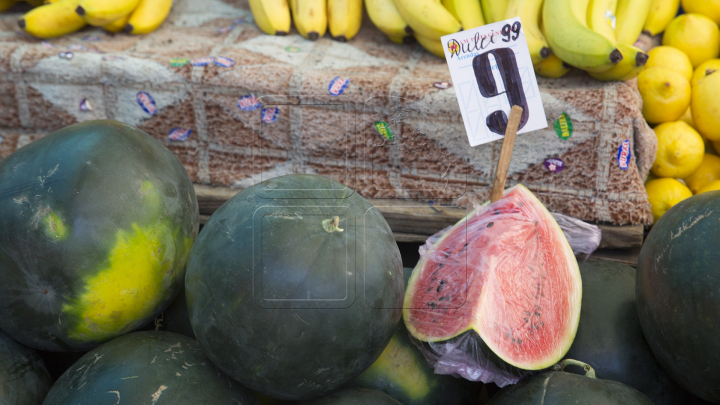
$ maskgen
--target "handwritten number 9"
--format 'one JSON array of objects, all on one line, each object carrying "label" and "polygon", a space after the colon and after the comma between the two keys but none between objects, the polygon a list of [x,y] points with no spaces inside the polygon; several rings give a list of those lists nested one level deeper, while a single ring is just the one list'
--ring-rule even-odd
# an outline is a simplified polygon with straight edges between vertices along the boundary
[{"label": "handwritten number 9", "polygon": [[[493,55],[505,88],[505,93],[511,106],[517,105],[523,108],[519,128],[523,128],[529,117],[529,111],[514,51],[508,48],[499,48],[474,56],[472,64],[477,84],[482,96],[486,98],[491,98],[503,94],[498,92],[498,87],[493,75],[489,56]],[[507,124],[507,115],[503,110],[493,112],[486,117],[486,124],[492,132],[503,135]]]},{"label": "handwritten number 9", "polygon": [[517,21],[512,24],[514,25],[507,24],[501,29],[501,33],[503,37],[502,42],[508,42],[516,40],[519,36],[521,28],[521,23]]}]

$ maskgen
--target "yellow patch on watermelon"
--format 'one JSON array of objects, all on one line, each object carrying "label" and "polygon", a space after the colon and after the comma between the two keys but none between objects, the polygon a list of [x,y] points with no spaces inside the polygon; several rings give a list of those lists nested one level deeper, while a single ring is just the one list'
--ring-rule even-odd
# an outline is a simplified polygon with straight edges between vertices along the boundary
[{"label": "yellow patch on watermelon", "polygon": [[60,217],[56,212],[51,211],[43,217],[42,221],[44,229],[46,236],[50,238],[55,241],[61,241],[67,238],[69,231]]},{"label": "yellow patch on watermelon", "polygon": [[408,397],[414,400],[420,400],[426,397],[430,392],[431,387],[427,377],[422,370],[428,366],[418,362],[418,358],[415,351],[401,343],[395,335],[390,342],[381,355],[366,371],[364,374],[369,375],[376,375],[381,374],[403,389]]}]

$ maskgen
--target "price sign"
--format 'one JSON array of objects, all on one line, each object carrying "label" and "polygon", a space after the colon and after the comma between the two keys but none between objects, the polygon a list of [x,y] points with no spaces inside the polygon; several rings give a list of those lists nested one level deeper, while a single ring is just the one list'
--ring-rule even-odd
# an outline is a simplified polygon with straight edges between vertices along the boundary
[{"label": "price sign", "polygon": [[517,105],[523,109],[517,134],[524,133],[547,127],[547,122],[521,21],[518,17],[445,36],[441,38],[466,130],[471,147],[503,138],[512,106]]}]

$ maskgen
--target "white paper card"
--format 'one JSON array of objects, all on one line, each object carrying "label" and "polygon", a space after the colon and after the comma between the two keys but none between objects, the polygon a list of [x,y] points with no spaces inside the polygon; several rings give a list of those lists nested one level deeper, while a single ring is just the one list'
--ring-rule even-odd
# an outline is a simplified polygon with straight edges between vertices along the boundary
[{"label": "white paper card", "polygon": [[524,109],[518,132],[520,134],[548,127],[548,125],[520,18],[509,19],[441,37],[441,39],[467,133],[471,146],[475,146],[503,138],[507,121],[512,105],[517,104]]}]

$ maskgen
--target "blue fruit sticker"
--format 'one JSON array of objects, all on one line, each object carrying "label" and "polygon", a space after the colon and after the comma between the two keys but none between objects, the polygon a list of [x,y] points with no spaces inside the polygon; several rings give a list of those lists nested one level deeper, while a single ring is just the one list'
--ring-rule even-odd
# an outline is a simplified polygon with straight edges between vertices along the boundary
[{"label": "blue fruit sticker", "polygon": [[192,132],[192,130],[190,129],[178,128],[172,128],[169,133],[168,137],[170,141],[183,141],[187,140],[190,136]]},{"label": "blue fruit sticker", "polygon": [[263,105],[254,94],[250,94],[245,96],[238,98],[237,104],[240,109],[244,111],[255,111]]},{"label": "blue fruit sticker", "polygon": [[157,110],[155,101],[149,93],[143,91],[139,91],[136,96],[136,101],[145,112],[151,115],[155,114]]},{"label": "blue fruit sticker", "polygon": [[617,160],[619,167],[623,170],[628,170],[630,160],[632,156],[630,145],[630,141],[626,139],[621,144],[618,150],[617,156]]},{"label": "blue fruit sticker", "polygon": [[226,57],[219,56],[217,57],[216,57],[214,62],[216,66],[222,67],[226,67],[226,68],[234,66],[235,62],[231,59]]},{"label": "blue fruit sticker", "polygon": [[196,58],[190,63],[194,66],[205,66],[211,63],[213,63],[214,59],[214,57],[204,57],[200,58]]},{"label": "blue fruit sticker", "polygon": [[263,123],[268,124],[276,122],[279,111],[278,107],[274,107],[272,108],[263,108],[261,111],[261,118]]},{"label": "blue fruit sticker", "polygon": [[340,95],[344,92],[348,85],[351,79],[345,79],[338,76],[332,79],[328,87],[329,94],[336,97]]}]

